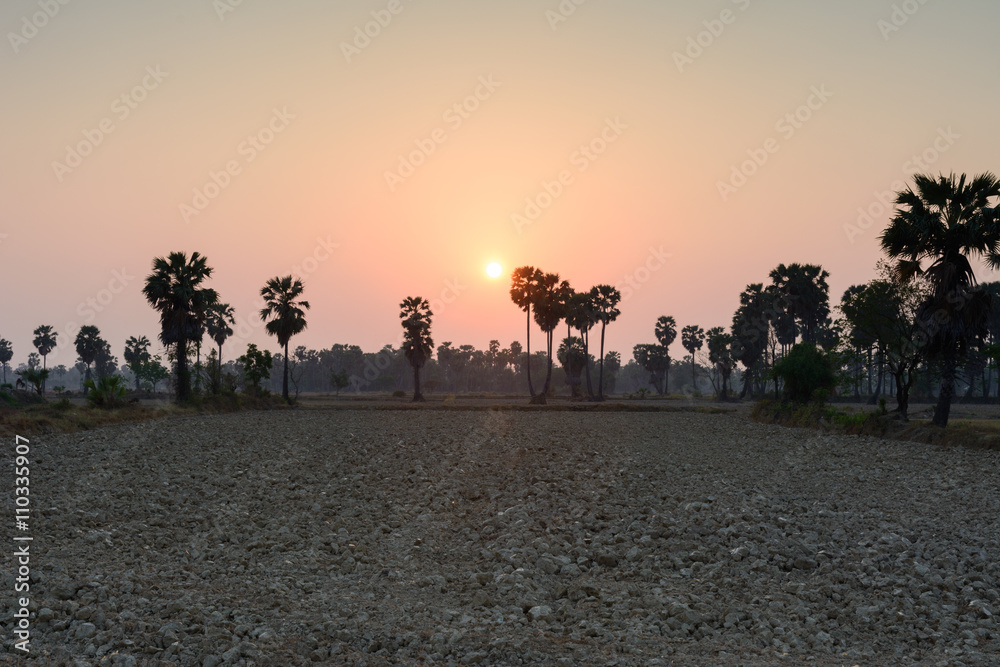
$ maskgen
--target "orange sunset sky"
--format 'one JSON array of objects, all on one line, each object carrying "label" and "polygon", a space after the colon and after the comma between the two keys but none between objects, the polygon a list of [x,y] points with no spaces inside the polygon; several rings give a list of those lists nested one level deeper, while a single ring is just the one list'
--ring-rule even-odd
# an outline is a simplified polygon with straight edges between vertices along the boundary
[{"label": "orange sunset sky", "polygon": [[[204,253],[216,271],[211,283],[242,320],[224,355],[230,360],[252,342],[278,350],[256,318],[258,291],[269,277],[296,272],[305,281],[309,327],[292,341],[315,349],[348,342],[372,351],[399,340],[398,303],[411,294],[432,300],[434,343],[524,342],[524,316],[508,298],[510,270],[525,263],[558,273],[579,289],[610,282],[626,292],[620,319],[608,329],[607,347],[630,359],[633,344],[652,341],[655,318],[672,314],[680,325],[729,326],[741,290],[780,263],[817,262],[829,271],[833,304],[849,285],[870,280],[879,252],[877,238],[892,212],[879,202],[915,173],[1000,171],[997,74],[1000,4],[989,0],[804,2],[798,1],[488,0],[178,0],[131,1],[6,0],[0,7],[0,79],[3,91],[0,178],[0,274],[4,288],[0,336],[13,341],[15,367],[31,350],[31,331],[41,323],[56,326],[60,344],[47,363],[72,365],[74,327],[95,323],[120,359],[128,335],[156,337],[158,320],[140,293],[153,258],[177,250]],[[485,275],[491,260],[504,266],[500,280]],[[859,208],[873,214],[859,226]]]}]

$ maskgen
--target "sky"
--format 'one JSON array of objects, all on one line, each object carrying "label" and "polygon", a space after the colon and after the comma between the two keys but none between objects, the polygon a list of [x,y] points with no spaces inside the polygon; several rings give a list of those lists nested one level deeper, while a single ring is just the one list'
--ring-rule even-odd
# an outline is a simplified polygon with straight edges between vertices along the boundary
[{"label": "sky", "polygon": [[[0,7],[0,91],[0,284],[4,284],[0,336],[14,343],[14,366],[28,358],[34,327],[50,323],[60,334],[48,365],[74,364],[73,336],[82,324],[97,325],[120,360],[127,336],[157,337],[158,319],[140,292],[153,260],[175,251],[200,252],[215,270],[209,285],[236,309],[239,325],[224,354],[231,359],[252,342],[277,351],[258,318],[260,289],[270,277],[292,274],[304,280],[309,327],[292,342],[318,349],[345,342],[371,351],[400,341],[399,303],[410,295],[431,300],[435,344],[525,343],[525,316],[508,298],[510,271],[525,264],[559,274],[579,290],[610,283],[624,292],[620,319],[608,327],[606,346],[629,360],[634,344],[652,341],[656,318],[671,314],[680,325],[728,326],[746,284],[765,281],[778,263],[817,263],[829,271],[833,304],[847,287],[873,278],[881,231],[892,216],[891,196],[917,173],[977,173],[1000,170],[1000,133],[996,131],[999,3],[987,0],[702,1],[560,0],[149,0],[5,0]],[[489,279],[484,268],[494,260],[505,269],[501,279]]]}]

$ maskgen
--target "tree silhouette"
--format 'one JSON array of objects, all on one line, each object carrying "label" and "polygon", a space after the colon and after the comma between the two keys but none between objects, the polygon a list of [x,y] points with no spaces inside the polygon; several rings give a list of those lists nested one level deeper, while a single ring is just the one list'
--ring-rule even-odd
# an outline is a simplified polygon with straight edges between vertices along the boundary
[{"label": "tree silhouette", "polygon": [[663,349],[663,355],[666,359],[666,363],[663,366],[663,394],[669,394],[669,372],[670,362],[669,347],[675,340],[677,335],[676,322],[672,316],[662,316],[657,319],[655,330],[655,336]]},{"label": "tree silhouette", "polygon": [[535,398],[535,392],[532,384],[530,362],[530,344],[531,310],[541,273],[538,269],[530,266],[516,268],[512,275],[512,285],[510,291],[510,295],[513,302],[526,313],[526,326],[527,332],[525,364],[530,398]]},{"label": "tree silhouette", "polygon": [[151,356],[149,352],[150,342],[146,336],[142,336],[138,338],[132,336],[127,339],[124,352],[124,358],[135,377],[136,389],[137,393],[141,388],[140,383],[145,370],[144,366],[151,361]]},{"label": "tree silhouette", "polygon": [[[57,334],[51,325],[41,325],[34,330],[33,335],[34,335],[33,344],[42,358],[43,366],[44,371],[46,368],[47,355],[57,346]],[[42,396],[45,390],[45,380],[48,374],[43,374],[40,387]]]},{"label": "tree silhouette", "polygon": [[666,388],[663,383],[666,377],[665,370],[670,365],[670,360],[666,353],[666,349],[662,345],[638,344],[633,347],[633,358],[639,366],[649,373],[649,383],[656,388],[658,394],[663,395],[667,393]]},{"label": "tree silhouette", "polygon": [[[919,174],[914,177],[915,190],[909,187],[898,194],[896,214],[880,238],[882,248],[891,260],[896,260],[896,274],[905,283],[917,275],[923,275],[931,286],[932,294],[921,307],[918,318],[928,331],[927,356],[942,361],[941,388],[933,419],[935,425],[943,427],[948,423],[958,360],[965,355],[970,345],[982,343],[988,332],[988,321],[992,305],[990,295],[977,286],[970,258],[983,257],[990,268],[1000,268],[1000,215],[995,200],[1000,196],[1000,181],[991,173],[984,173],[967,182],[966,175],[934,178]],[[931,260],[926,268],[921,267],[924,260]]]},{"label": "tree silhouette", "polygon": [[713,327],[706,334],[710,362],[714,364],[721,378],[721,385],[720,398],[725,401],[728,397],[728,386],[730,377],[735,367],[736,361],[732,354],[732,336],[721,327]]},{"label": "tree silhouette", "polygon": [[[75,348],[80,359],[85,365],[86,369],[85,376],[85,380],[91,380],[91,366],[103,348],[105,342],[100,336],[99,329],[93,325],[83,325],[75,338]],[[84,394],[88,391],[85,386]]]},{"label": "tree silhouette", "polygon": [[[230,325],[235,324],[234,310],[230,305],[216,301],[207,308],[205,325],[208,336],[218,345],[217,378],[221,378],[222,356],[222,349],[225,342],[234,332]],[[213,387],[213,391],[219,391],[219,387]]]},{"label": "tree silhouette", "polygon": [[212,276],[213,269],[207,265],[207,258],[194,251],[189,260],[185,252],[172,252],[165,258],[154,258],[152,265],[153,272],[146,278],[143,294],[152,307],[159,312],[161,329],[159,339],[166,347],[175,347],[177,381],[176,398],[181,402],[188,400],[191,394],[190,373],[188,366],[188,345],[204,322],[208,305],[218,300],[214,289],[201,287],[202,283]]},{"label": "tree silhouette", "polygon": [[544,386],[541,393],[532,400],[536,403],[544,404],[550,388],[553,362],[554,331],[566,313],[568,302],[573,292],[567,281],[561,281],[558,274],[546,273],[537,278],[537,287],[533,304],[535,312],[534,317],[536,323],[546,336],[547,371]]},{"label": "tree silhouette", "polygon": [[570,388],[572,397],[580,396],[579,388],[582,381],[581,377],[586,361],[583,342],[580,338],[569,336],[560,343],[557,352],[557,359],[565,371],[566,381]]},{"label": "tree silhouette", "polygon": [[425,400],[420,389],[420,370],[431,356],[433,349],[433,341],[430,335],[432,313],[427,300],[421,297],[408,297],[400,303],[400,317],[404,332],[403,351],[413,370],[414,382],[413,402],[421,402]]},{"label": "tree silhouette", "polygon": [[[769,273],[774,286],[785,305],[785,312],[800,325],[804,342],[816,343],[817,331],[829,314],[829,290],[826,280],[830,274],[817,265],[781,264]],[[790,342],[781,341],[784,347],[795,343],[793,334]]]},{"label": "tree silhouette", "polygon": [[290,276],[270,278],[261,290],[260,294],[266,304],[260,311],[260,319],[266,322],[265,328],[269,334],[275,336],[283,350],[283,371],[282,398],[289,402],[288,383],[288,348],[290,338],[306,329],[305,310],[310,308],[309,302],[298,299],[303,291],[303,282]]},{"label": "tree silhouette", "polygon": [[3,373],[3,383],[7,384],[6,374],[7,366],[13,356],[12,345],[10,341],[5,339],[0,339],[0,367],[2,367]]},{"label": "tree silhouette", "polygon": [[584,365],[586,376],[588,398],[594,398],[590,370],[589,332],[599,321],[595,310],[592,291],[572,293],[567,305],[566,320],[568,326],[576,329],[580,333],[579,337],[582,341],[585,358]]},{"label": "tree silhouette", "polygon": [[694,391],[697,387],[696,380],[696,375],[695,352],[702,349],[705,339],[705,334],[702,328],[696,325],[688,325],[682,329],[681,335],[682,339],[682,346],[691,354],[692,372],[692,386]]},{"label": "tree silhouette", "polygon": [[621,292],[616,288],[607,284],[595,286],[590,292],[595,314],[601,325],[600,358],[600,366],[598,396],[598,400],[604,401],[604,356],[605,334],[607,325],[616,320],[621,313],[617,306],[621,300]]}]

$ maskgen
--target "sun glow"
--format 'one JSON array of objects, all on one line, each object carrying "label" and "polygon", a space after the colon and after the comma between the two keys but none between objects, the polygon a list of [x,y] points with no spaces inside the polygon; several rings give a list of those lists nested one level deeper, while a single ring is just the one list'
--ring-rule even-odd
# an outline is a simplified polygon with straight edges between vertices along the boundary
[{"label": "sun glow", "polygon": [[502,266],[496,262],[492,262],[487,265],[486,270],[487,275],[491,278],[499,278],[503,271]]}]

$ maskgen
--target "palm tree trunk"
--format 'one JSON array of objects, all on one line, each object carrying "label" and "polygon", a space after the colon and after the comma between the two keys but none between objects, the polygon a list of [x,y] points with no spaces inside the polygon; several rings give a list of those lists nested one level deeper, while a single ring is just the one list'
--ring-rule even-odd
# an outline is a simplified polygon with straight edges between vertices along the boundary
[{"label": "palm tree trunk", "polygon": [[547,371],[543,391],[542,393],[547,396],[550,388],[553,360],[553,347],[554,329],[546,332],[547,344]]},{"label": "palm tree trunk", "polygon": [[286,341],[284,348],[283,371],[282,397],[285,402],[289,402],[288,385],[288,376],[289,372],[288,367],[288,342]]},{"label": "palm tree trunk", "polygon": [[413,363],[414,383],[414,393],[413,402],[422,402],[425,400],[420,389],[420,367]]},{"label": "palm tree trunk", "polygon": [[526,353],[526,359],[525,363],[526,367],[526,371],[529,387],[529,393],[531,398],[535,398],[535,394],[531,377],[531,365],[530,342],[530,302],[526,311],[526,320],[527,318],[526,329],[527,344]]},{"label": "palm tree trunk", "polygon": [[593,399],[593,393],[591,376],[589,362],[589,332],[582,329],[580,329],[581,337],[584,344],[585,366],[586,371],[587,391],[588,399]]},{"label": "palm tree trunk", "polygon": [[957,355],[955,350],[951,348],[945,354],[941,383],[938,400],[934,413],[932,423],[937,426],[943,427],[947,426],[950,413],[951,402],[954,394],[954,385],[957,362]]},{"label": "palm tree trunk", "polygon": [[691,351],[692,361],[692,392],[697,390],[696,380],[695,359],[695,354],[694,350]]},{"label": "palm tree trunk", "polygon": [[600,349],[600,369],[599,378],[598,401],[604,401],[603,388],[604,357],[605,334],[606,323],[602,320],[601,342]]},{"label": "palm tree trunk", "polygon": [[[186,345],[186,338],[177,342],[177,363],[176,361],[178,379],[177,392],[177,398],[179,402],[187,401],[190,397],[190,379],[189,375]],[[89,365],[88,367],[88,378],[89,376]]]}]

